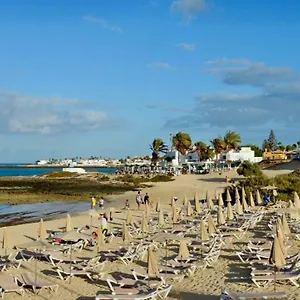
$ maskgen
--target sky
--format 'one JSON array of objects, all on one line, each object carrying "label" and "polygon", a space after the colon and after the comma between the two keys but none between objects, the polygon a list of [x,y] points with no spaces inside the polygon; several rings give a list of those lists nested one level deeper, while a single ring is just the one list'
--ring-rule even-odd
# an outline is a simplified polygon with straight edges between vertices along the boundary
[{"label": "sky", "polygon": [[99,156],[119,158],[134,155],[150,155],[149,145],[154,138],[159,137],[169,144],[170,135],[182,131],[190,134],[194,142],[201,141],[207,142],[231,129],[240,133],[244,144],[255,143],[260,146],[272,128],[278,140],[284,143],[293,143],[300,140],[299,128],[300,118],[300,41],[298,37],[300,29],[300,0],[251,1],[225,0],[2,0],[0,6],[0,162],[32,162],[38,159]]}]

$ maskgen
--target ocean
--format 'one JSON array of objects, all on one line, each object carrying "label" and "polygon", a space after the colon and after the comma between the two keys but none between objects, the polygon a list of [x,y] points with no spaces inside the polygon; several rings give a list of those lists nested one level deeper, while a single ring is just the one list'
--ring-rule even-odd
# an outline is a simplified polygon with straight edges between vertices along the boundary
[{"label": "ocean", "polygon": [[[62,168],[56,168],[30,167],[26,168],[24,164],[0,164],[0,176],[33,176],[38,175],[49,172],[58,171],[62,171]],[[87,168],[84,170],[89,171],[95,171],[103,173],[113,173],[118,169],[114,168]],[[18,166],[22,166],[23,167],[18,167]]]}]

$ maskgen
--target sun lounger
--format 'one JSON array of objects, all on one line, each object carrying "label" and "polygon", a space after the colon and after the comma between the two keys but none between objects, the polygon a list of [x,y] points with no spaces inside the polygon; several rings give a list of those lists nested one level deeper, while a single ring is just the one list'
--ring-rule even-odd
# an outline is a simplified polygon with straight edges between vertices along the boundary
[{"label": "sun lounger", "polygon": [[25,287],[30,287],[32,288],[34,293],[36,293],[42,289],[46,289],[47,288],[55,292],[57,292],[59,285],[46,280],[39,277],[39,276],[32,273],[26,273],[19,275],[15,278]]},{"label": "sun lounger", "polygon": [[287,295],[283,292],[269,292],[249,293],[239,293],[226,289],[224,289],[221,294],[220,299],[221,300],[245,300],[250,299],[248,300],[259,299],[273,299],[284,300],[288,300],[288,299]]},{"label": "sun lounger", "polygon": [[64,255],[64,254],[58,251],[50,251],[52,252],[48,252],[48,258],[50,262],[51,262],[53,266],[56,266],[62,263],[70,263],[70,262],[75,264],[82,261],[80,258],[68,255]]},{"label": "sun lounger", "polygon": [[56,267],[55,271],[56,271],[58,275],[61,280],[66,280],[70,278],[70,277],[79,276],[85,276],[92,281],[94,281],[93,280],[92,276],[95,275],[100,276],[99,272],[96,272],[92,270],[86,270],[74,269],[70,268],[70,265],[61,265],[57,267]]},{"label": "sun lounger", "polygon": [[11,275],[4,273],[0,273],[0,295],[3,299],[4,298],[4,294],[10,292],[15,292],[19,293],[23,296],[24,295],[24,291],[23,287],[18,286],[16,279],[14,279]]}]

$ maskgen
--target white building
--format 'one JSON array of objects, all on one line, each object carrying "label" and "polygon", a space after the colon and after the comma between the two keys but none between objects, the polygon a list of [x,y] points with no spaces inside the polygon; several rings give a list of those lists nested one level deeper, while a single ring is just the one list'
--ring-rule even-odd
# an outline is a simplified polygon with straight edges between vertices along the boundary
[{"label": "white building", "polygon": [[257,163],[261,161],[262,161],[262,157],[255,157],[255,152],[249,147],[241,147],[241,149],[239,150],[230,150],[226,152],[219,154],[219,160],[222,161],[227,162],[225,161],[237,162],[241,162],[248,161],[252,163]]},{"label": "white building", "polygon": [[40,165],[46,165],[50,162],[47,160],[39,160],[35,162],[37,163],[35,164]]}]

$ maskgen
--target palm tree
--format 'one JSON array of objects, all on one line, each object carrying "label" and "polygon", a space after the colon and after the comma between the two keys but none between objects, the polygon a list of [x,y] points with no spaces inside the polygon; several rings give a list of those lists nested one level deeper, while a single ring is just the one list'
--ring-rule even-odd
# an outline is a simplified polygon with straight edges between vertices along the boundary
[{"label": "palm tree", "polygon": [[239,134],[234,131],[229,131],[225,134],[224,139],[224,141],[227,149],[231,150],[232,149],[237,149],[239,145],[241,142],[241,138],[240,134]]},{"label": "palm tree", "polygon": [[162,139],[158,138],[155,138],[152,143],[152,144],[149,145],[150,149],[152,152],[152,161],[154,165],[156,165],[159,158],[159,154],[162,153],[166,154],[168,150],[168,146],[164,143]]},{"label": "palm tree", "polygon": [[180,154],[185,155],[187,151],[191,146],[192,145],[192,141],[190,135],[186,133],[180,132],[179,132],[174,136],[172,138],[172,143],[176,150],[178,150]]},{"label": "palm tree", "polygon": [[226,149],[226,145],[224,141],[221,137],[217,137],[219,138],[215,138],[212,140],[210,142],[214,148],[216,154],[220,154],[222,151]]},{"label": "palm tree", "polygon": [[195,147],[197,148],[197,152],[199,157],[199,160],[206,160],[214,157],[215,153],[213,149],[209,148],[204,142],[200,141],[200,142],[195,143]]}]

